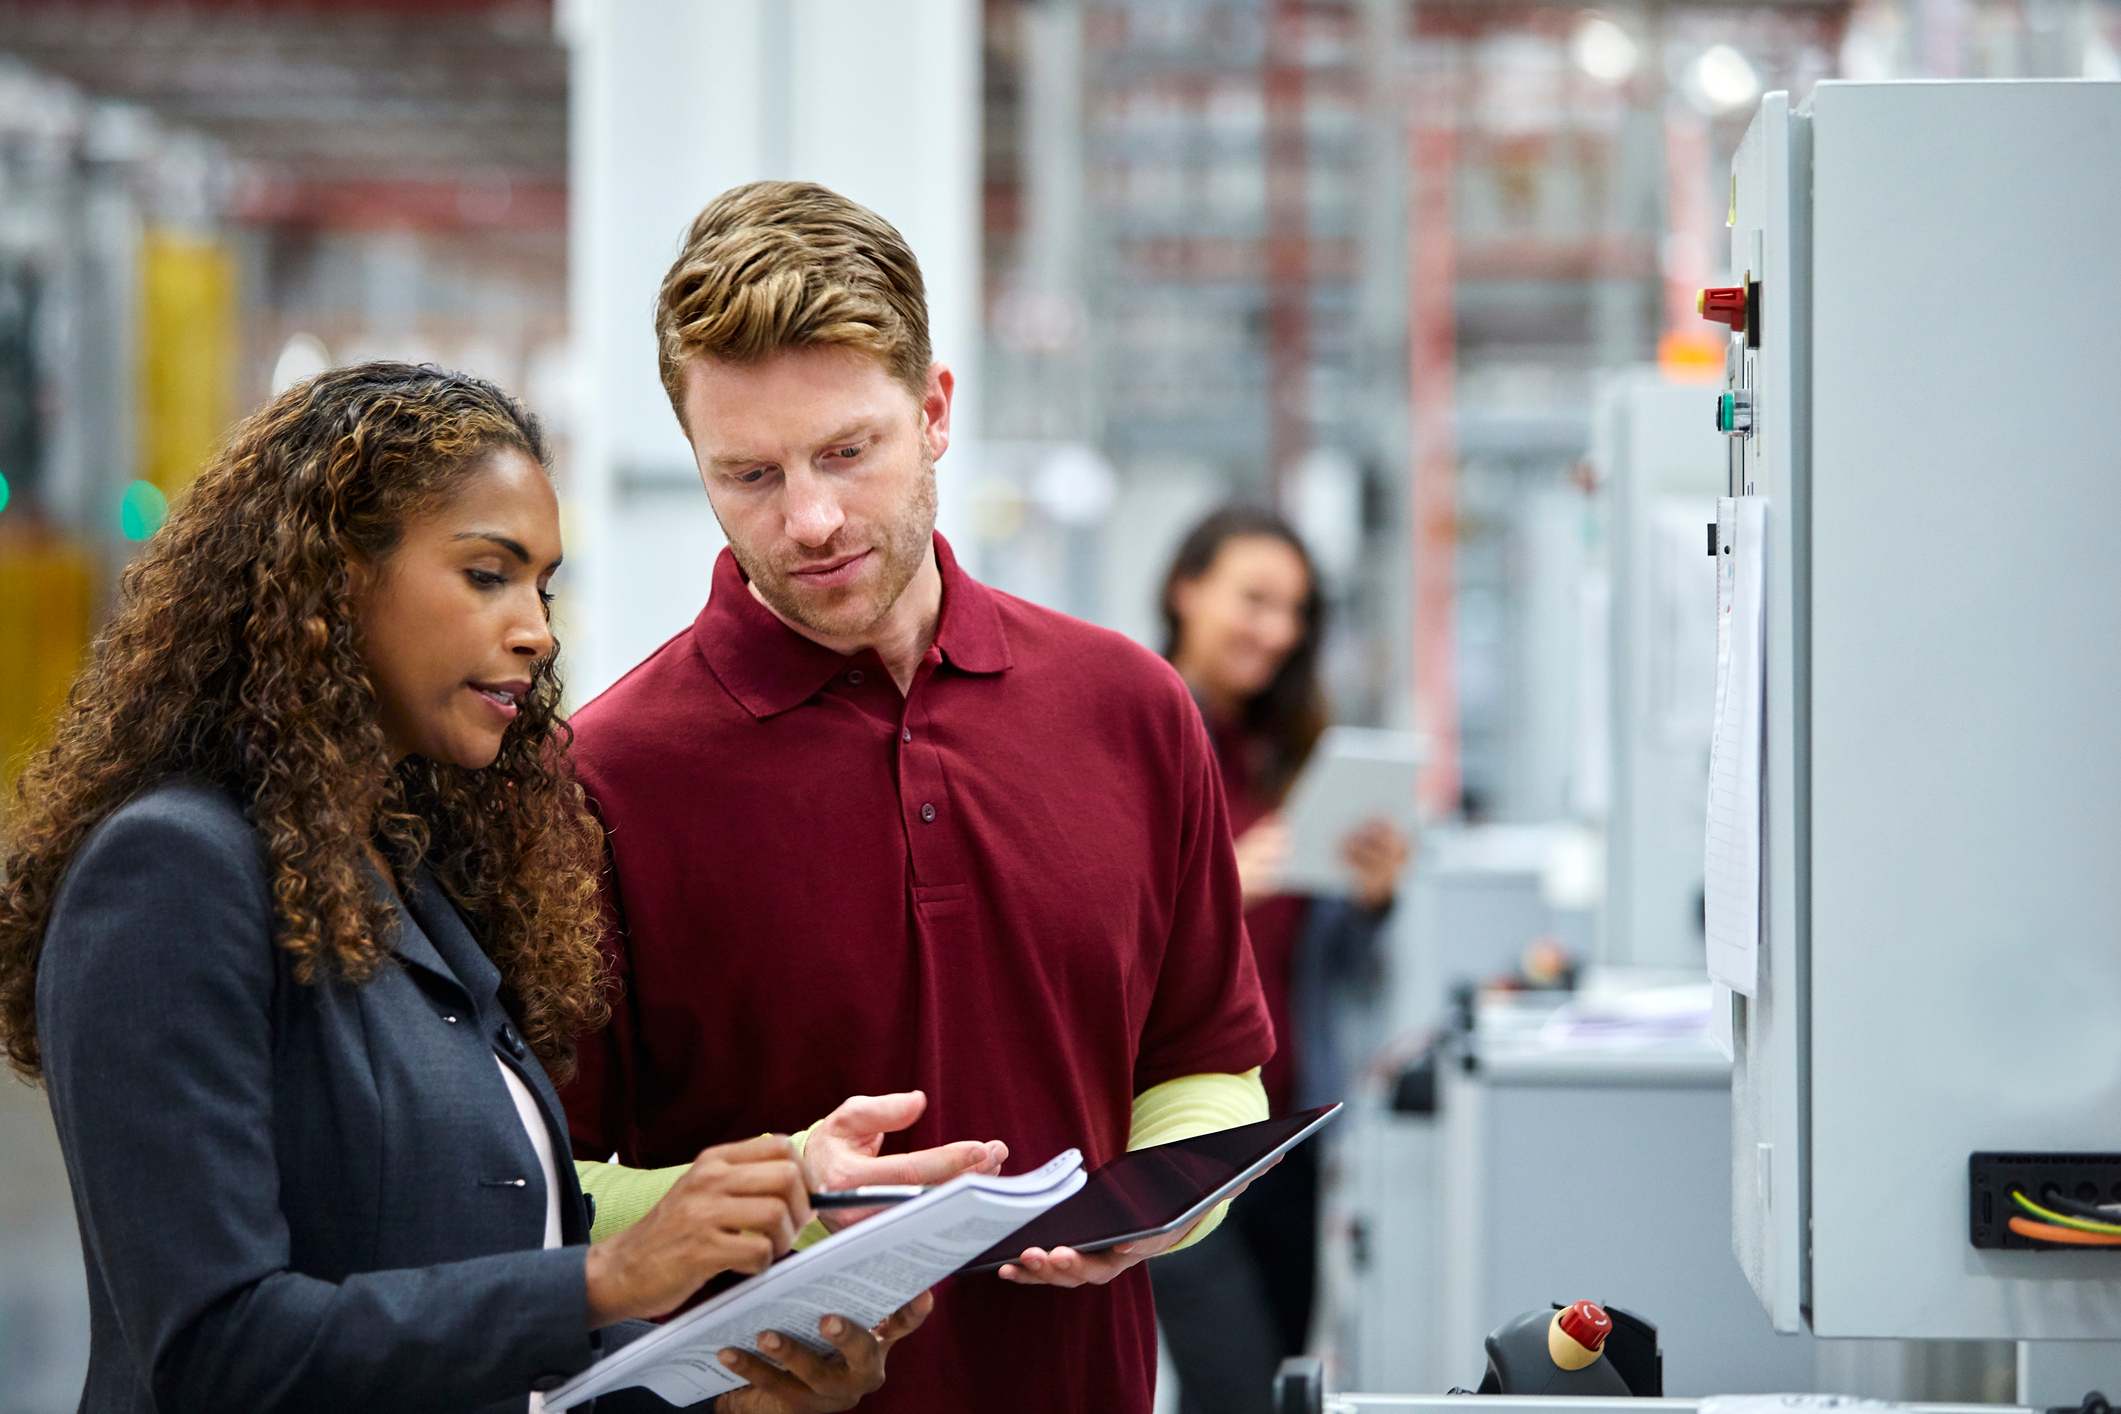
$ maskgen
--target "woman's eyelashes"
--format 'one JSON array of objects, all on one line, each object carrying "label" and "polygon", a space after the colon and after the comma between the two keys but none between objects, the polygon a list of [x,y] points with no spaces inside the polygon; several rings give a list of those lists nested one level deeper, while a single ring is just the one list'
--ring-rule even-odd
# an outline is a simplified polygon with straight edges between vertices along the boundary
[{"label": "woman's eyelashes", "polygon": [[[483,591],[491,591],[505,587],[510,581],[506,574],[486,569],[472,568],[464,572],[471,583]],[[535,587],[540,604],[549,609],[557,597],[546,584],[541,583]]]}]

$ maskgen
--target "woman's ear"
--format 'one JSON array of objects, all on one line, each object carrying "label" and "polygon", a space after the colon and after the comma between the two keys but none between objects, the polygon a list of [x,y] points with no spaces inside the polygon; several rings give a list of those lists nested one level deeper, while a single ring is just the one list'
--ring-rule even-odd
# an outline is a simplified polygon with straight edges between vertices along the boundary
[{"label": "woman's ear", "polygon": [[357,552],[348,554],[347,567],[348,598],[351,605],[358,611],[375,590],[381,579],[383,567],[379,562]]},{"label": "woman's ear", "polygon": [[349,556],[346,571],[347,593],[347,611],[357,642],[362,636],[362,628],[368,617],[370,602],[382,577],[382,567],[375,562],[357,554]]},{"label": "woman's ear", "polygon": [[1169,606],[1172,613],[1182,623],[1191,616],[1198,604],[1200,586],[1197,578],[1181,578],[1173,582],[1168,597]]}]

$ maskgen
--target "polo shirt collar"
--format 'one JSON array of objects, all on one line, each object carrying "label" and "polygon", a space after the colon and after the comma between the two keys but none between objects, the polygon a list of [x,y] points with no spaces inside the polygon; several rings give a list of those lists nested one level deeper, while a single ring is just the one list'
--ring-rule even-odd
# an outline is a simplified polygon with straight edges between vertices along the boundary
[{"label": "polo shirt collar", "polygon": [[[804,703],[824,688],[851,660],[789,628],[749,592],[748,580],[726,546],[717,558],[709,599],[692,626],[695,645],[719,683],[756,718],[771,717]],[[937,532],[933,543],[944,590],[935,646],[946,663],[958,670],[979,674],[1000,673],[1013,663],[993,592],[961,570],[946,540]]]}]

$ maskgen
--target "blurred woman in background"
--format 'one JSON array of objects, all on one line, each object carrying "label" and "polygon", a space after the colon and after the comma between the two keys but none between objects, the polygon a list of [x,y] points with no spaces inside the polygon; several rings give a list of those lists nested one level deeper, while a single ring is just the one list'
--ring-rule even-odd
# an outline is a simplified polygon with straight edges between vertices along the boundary
[{"label": "blurred woman in background", "polygon": [[[1328,722],[1317,670],[1326,610],[1312,559],[1291,526],[1269,511],[1232,505],[1213,512],[1183,538],[1163,584],[1164,651],[1202,707],[1222,770],[1246,907],[1245,919],[1278,1045],[1262,1076],[1274,1115],[1344,1098],[1346,1076],[1334,1037],[1335,989],[1372,984],[1380,973],[1378,937],[1409,855],[1408,841],[1386,821],[1369,822],[1340,843],[1350,883],[1344,899],[1284,894],[1279,882],[1290,840],[1277,809]],[[1283,1358],[1302,1351],[1308,1339],[1316,1284],[1319,1198],[1319,1147],[1299,1145],[1233,1205],[1222,1236],[1151,1265],[1162,1332],[1179,1375],[1185,1414],[1266,1412],[1273,1372]]]},{"label": "blurred woman in background", "polygon": [[[770,1136],[708,1150],[634,1226],[594,1244],[551,1080],[571,1068],[573,1037],[604,1019],[596,892],[602,837],[568,768],[547,585],[561,557],[558,510],[536,422],[490,383],[433,369],[378,362],[330,372],[290,389],[244,423],[124,576],[120,601],[45,750],[23,775],[0,845],[0,1037],[17,1072],[47,1085],[87,1255],[92,1332],[84,1411],[524,1410],[608,1343],[600,1329],[673,1310],[718,1272],[762,1270],[810,1217],[801,1169],[787,1140]],[[781,1369],[746,1354],[729,1361],[754,1384],[722,1401],[725,1412],[843,1409],[881,1382],[885,1349],[920,1321],[926,1297],[875,1333],[838,1321],[829,1361],[781,1341]]]}]

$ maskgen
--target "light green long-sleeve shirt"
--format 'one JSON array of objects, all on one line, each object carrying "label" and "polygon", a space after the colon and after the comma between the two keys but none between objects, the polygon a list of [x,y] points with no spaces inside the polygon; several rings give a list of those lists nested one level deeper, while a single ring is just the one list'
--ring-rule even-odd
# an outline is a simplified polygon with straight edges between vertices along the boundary
[{"label": "light green long-sleeve shirt", "polygon": [[[1184,1076],[1152,1087],[1134,1098],[1127,1146],[1129,1151],[1267,1119],[1269,1107],[1257,1067],[1243,1074],[1207,1073]],[[613,1163],[576,1161],[576,1169],[583,1191],[594,1197],[596,1212],[591,1239],[602,1240],[638,1222],[688,1168],[689,1164],[652,1169],[633,1169]],[[1223,1222],[1228,1202],[1217,1206],[1170,1251],[1181,1250],[1203,1239]],[[797,1238],[799,1248],[821,1238],[826,1230],[815,1221]],[[807,1131],[792,1137],[800,1150],[808,1135]]]}]

